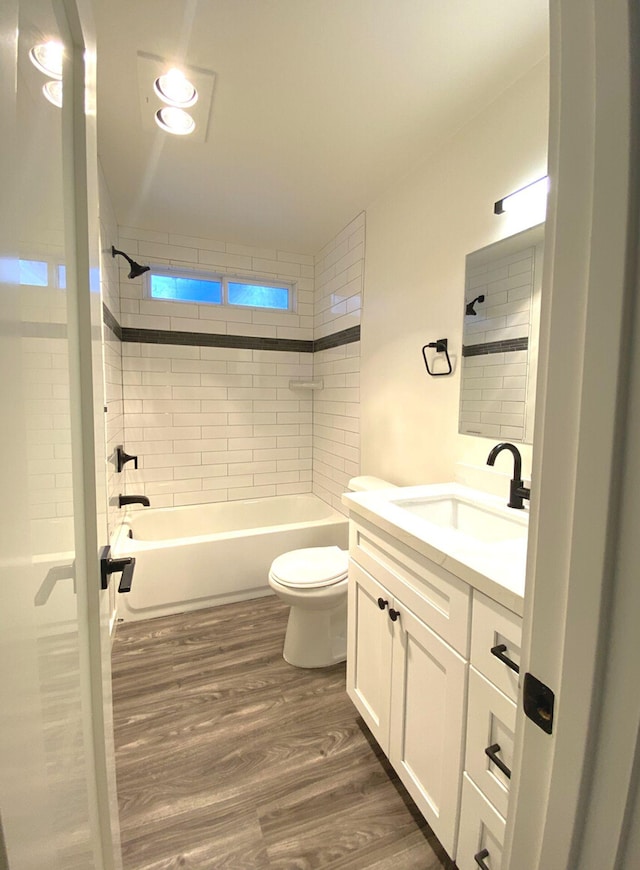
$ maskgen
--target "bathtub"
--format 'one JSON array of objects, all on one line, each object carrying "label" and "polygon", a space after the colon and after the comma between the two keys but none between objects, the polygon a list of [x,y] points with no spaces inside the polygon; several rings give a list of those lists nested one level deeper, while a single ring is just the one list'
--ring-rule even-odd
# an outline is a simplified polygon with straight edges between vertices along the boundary
[{"label": "bathtub", "polygon": [[128,512],[112,546],[112,557],[135,556],[136,563],[131,592],[117,596],[118,618],[127,621],[147,619],[272,594],[268,581],[268,570],[274,558],[285,551],[307,547],[337,545],[345,549],[348,545],[348,519],[312,494],[298,494],[252,500],[159,509],[136,509]]}]

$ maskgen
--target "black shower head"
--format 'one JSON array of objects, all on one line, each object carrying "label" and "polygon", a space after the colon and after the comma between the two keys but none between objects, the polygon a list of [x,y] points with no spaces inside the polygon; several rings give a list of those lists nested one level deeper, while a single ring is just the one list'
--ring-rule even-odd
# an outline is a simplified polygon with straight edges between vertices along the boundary
[{"label": "black shower head", "polygon": [[112,257],[119,255],[123,256],[127,260],[130,265],[130,271],[127,277],[133,279],[138,277],[150,270],[150,267],[141,265],[133,260],[124,252],[116,249],[112,245]]},{"label": "black shower head", "polygon": [[485,297],[484,295],[480,295],[470,302],[466,304],[465,315],[478,315],[474,307],[476,303],[480,303],[484,302]]}]

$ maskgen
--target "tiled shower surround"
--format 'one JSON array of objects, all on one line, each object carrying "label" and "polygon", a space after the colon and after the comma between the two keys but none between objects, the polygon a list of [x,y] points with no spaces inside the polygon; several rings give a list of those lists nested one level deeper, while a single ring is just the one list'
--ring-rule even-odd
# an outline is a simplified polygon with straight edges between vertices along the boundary
[{"label": "tiled shower surround", "polygon": [[[359,216],[315,257],[212,241],[121,227],[117,246],[141,262],[261,279],[283,279],[297,283],[297,311],[281,313],[145,299],[143,279],[127,280],[127,266],[120,259],[120,325],[122,329],[123,435],[126,450],[140,458],[137,472],[129,462],[117,491],[147,495],[154,507],[170,506],[314,491],[337,508],[348,478],[359,471],[358,402],[359,341],[354,341],[360,321],[364,248],[364,215]],[[324,390],[301,389],[295,382],[324,378]],[[215,345],[219,343],[240,344],[239,348]],[[169,332],[181,333],[173,344]]]}]

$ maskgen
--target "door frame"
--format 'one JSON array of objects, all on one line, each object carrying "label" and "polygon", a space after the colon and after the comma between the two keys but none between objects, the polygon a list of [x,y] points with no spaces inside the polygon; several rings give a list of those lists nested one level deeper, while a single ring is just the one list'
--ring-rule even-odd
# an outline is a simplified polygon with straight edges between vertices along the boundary
[{"label": "door frame", "polygon": [[638,221],[640,186],[636,155],[640,122],[638,95],[638,11],[632,0],[551,0],[551,76],[549,167],[551,182],[542,300],[538,406],[535,423],[533,477],[522,670],[532,672],[555,692],[554,732],[548,736],[519,712],[516,736],[516,757],[503,866],[512,870],[536,870],[541,867],[605,870],[623,866],[633,796],[637,787],[640,698],[628,688],[638,686],[640,667],[633,615],[640,612],[637,573],[640,556],[636,519],[640,514],[640,461],[631,436],[640,430],[640,360],[638,310]]}]

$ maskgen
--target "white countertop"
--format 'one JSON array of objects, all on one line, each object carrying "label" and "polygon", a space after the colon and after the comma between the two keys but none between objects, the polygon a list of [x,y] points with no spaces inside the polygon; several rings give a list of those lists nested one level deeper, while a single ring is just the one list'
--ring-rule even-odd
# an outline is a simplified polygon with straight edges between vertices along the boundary
[{"label": "white countertop", "polygon": [[518,615],[522,616],[525,584],[527,537],[487,544],[459,532],[425,520],[394,504],[391,500],[454,496],[467,499],[509,519],[528,527],[528,511],[520,511],[507,507],[506,498],[500,498],[454,483],[394,488],[356,493],[344,493],[342,500],[352,519],[362,518],[431,560]]}]

